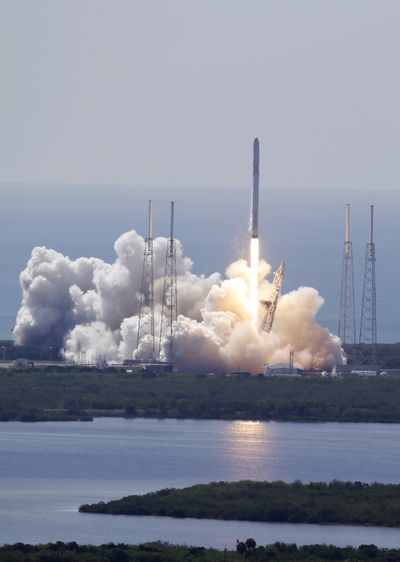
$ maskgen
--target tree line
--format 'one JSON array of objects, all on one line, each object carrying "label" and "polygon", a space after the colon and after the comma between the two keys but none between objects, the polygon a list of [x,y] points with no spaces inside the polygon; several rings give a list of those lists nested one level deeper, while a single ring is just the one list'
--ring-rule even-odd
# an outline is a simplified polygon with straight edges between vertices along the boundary
[{"label": "tree line", "polygon": [[129,417],[266,420],[289,421],[400,422],[400,376],[362,378],[358,377],[330,378],[311,377],[299,378],[230,377],[193,375],[176,373],[157,376],[148,372],[135,373],[74,370],[58,372],[54,367],[49,370],[37,370],[25,372],[9,370],[0,370],[0,420],[41,421],[46,420],[90,419],[94,416],[104,415]]},{"label": "tree line", "polygon": [[138,373],[92,371],[61,371],[37,370],[24,372],[5,369],[0,371],[0,420],[38,421],[42,420],[87,419],[101,415],[134,417],[171,418],[270,420],[287,421],[400,422],[400,376],[361,378],[356,376],[340,378],[267,378],[259,377],[239,378],[218,376],[190,375],[179,373],[157,376],[148,372]]},{"label": "tree line", "polygon": [[240,542],[242,546],[238,549],[239,543],[236,549],[222,551],[200,547],[180,546],[161,543],[147,543],[139,545],[109,544],[99,546],[85,545],[79,545],[75,542],[66,543],[60,542],[41,545],[31,545],[20,543],[0,547],[0,562],[240,562],[246,559],[256,562],[272,561],[277,562],[321,562],[332,561],[355,562],[368,562],[372,559],[376,562],[398,562],[400,558],[400,549],[379,549],[374,545],[362,545],[357,548],[348,547],[344,548],[324,545],[310,545],[298,547],[294,544],[277,543],[264,546],[256,546],[252,538]]}]

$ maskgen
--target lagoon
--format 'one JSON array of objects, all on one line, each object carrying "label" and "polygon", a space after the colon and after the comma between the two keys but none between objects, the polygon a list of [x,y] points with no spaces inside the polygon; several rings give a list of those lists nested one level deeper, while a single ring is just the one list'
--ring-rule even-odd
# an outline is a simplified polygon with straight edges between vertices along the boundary
[{"label": "lagoon", "polygon": [[0,543],[67,541],[97,544],[108,542],[137,543],[156,540],[233,549],[237,539],[255,538],[259,545],[279,541],[303,544],[326,542],[340,546],[373,543],[379,546],[396,547],[400,545],[400,529],[393,529],[217,521],[147,517],[108,516],[78,513],[79,504],[112,499],[133,493],[143,493],[167,487],[181,487],[202,482],[249,479],[260,480],[308,481],[355,480],[366,482],[400,483],[400,424],[306,423],[188,420],[174,420],[98,418],[94,422],[0,423]]}]

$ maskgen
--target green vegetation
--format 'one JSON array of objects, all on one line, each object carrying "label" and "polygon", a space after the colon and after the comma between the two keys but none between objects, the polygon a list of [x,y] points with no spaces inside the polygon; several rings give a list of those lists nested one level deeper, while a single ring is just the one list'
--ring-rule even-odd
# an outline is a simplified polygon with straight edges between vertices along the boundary
[{"label": "green vegetation", "polygon": [[148,515],[233,520],[325,524],[336,524],[400,527],[400,485],[369,484],[333,481],[329,484],[323,483],[303,484],[299,482],[294,483],[241,481],[241,482],[222,482],[197,485],[183,489],[166,489],[140,496],[128,496],[121,499],[105,503],[87,504],[80,507],[80,512],[85,512],[118,515]]},{"label": "green vegetation", "polygon": [[161,543],[147,543],[135,546],[122,544],[117,545],[112,543],[100,546],[80,545],[74,542],[70,543],[59,542],[45,545],[27,545],[20,543],[0,547],[0,562],[157,562],[241,562],[244,558],[257,562],[265,562],[270,560],[276,562],[323,562],[327,561],[362,562],[368,562],[372,559],[376,562],[398,562],[400,558],[400,550],[390,549],[379,549],[373,545],[363,545],[358,548],[317,545],[298,547],[294,544],[277,543],[265,546],[257,546],[251,538],[237,545],[237,551],[221,551],[199,547],[178,546]]},{"label": "green vegetation", "polygon": [[80,419],[90,419],[94,416],[114,416],[168,418],[273,420],[290,421],[400,422],[400,376],[362,378],[358,377],[322,378],[318,377],[294,378],[232,377],[173,374],[157,376],[151,373],[127,373],[123,371],[96,371],[92,369],[77,371],[67,371],[61,368],[48,367],[43,370],[36,369],[27,371],[0,370],[0,421],[19,420],[26,421]]}]

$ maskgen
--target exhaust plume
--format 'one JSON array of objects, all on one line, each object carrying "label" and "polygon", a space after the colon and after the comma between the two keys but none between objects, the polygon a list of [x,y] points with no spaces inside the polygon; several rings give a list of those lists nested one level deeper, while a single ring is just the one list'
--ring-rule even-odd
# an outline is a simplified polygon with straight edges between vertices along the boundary
[{"label": "exhaust plume", "polygon": [[[272,268],[264,261],[257,259],[258,281],[244,260],[236,261],[227,268],[225,279],[218,272],[206,277],[192,273],[192,261],[183,255],[181,243],[176,240],[177,260],[178,316],[173,335],[174,364],[181,370],[223,372],[239,369],[259,373],[265,363],[287,362],[290,349],[294,350],[294,365],[306,369],[329,369],[344,360],[340,340],[318,325],[315,318],[324,301],[315,289],[303,287],[282,296],[279,302],[272,331],[268,333],[259,331],[261,309],[253,297],[256,289],[260,299],[267,299],[272,287],[267,278]],[[14,329],[15,343],[36,345],[47,347],[56,345],[62,348],[66,359],[80,361],[83,354],[88,361],[104,358],[109,361],[121,361],[128,358],[145,359],[149,357],[150,342],[143,341],[136,350],[144,240],[135,230],[122,235],[115,243],[116,259],[110,264],[96,258],[79,258],[74,260],[46,247],[35,247],[21,277],[22,301]],[[155,334],[159,333],[167,238],[154,238]],[[169,360],[169,335],[160,342],[156,341],[156,349],[160,346],[161,359]]]}]

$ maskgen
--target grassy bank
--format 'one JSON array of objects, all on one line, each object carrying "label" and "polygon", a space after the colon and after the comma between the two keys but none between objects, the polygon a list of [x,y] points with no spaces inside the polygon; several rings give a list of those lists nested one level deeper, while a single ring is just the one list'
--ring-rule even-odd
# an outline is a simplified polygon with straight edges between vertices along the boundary
[{"label": "grassy bank", "polygon": [[198,485],[183,489],[166,489],[140,496],[128,496],[121,499],[105,503],[87,504],[80,507],[80,512],[132,515],[148,515],[233,520],[300,523],[357,525],[396,527],[400,527],[400,485],[367,484],[346,482],[317,483],[303,484],[299,482],[294,483],[241,481],[241,482],[222,482]]},{"label": "grassy bank", "polygon": [[239,562],[245,558],[257,562],[264,562],[270,560],[276,562],[324,562],[329,560],[353,562],[366,562],[372,559],[376,562],[396,562],[400,560],[400,550],[390,549],[379,549],[373,545],[364,545],[357,548],[339,548],[334,546],[318,545],[312,545],[301,547],[291,544],[276,543],[272,545],[262,546],[255,546],[251,540],[240,542],[242,553],[234,551],[221,551],[199,547],[177,546],[158,543],[148,543],[136,546],[121,544],[109,544],[100,546],[80,545],[73,543],[64,543],[60,542],[44,545],[26,545],[21,543],[0,547],[0,562],[150,562]]},{"label": "grassy bank", "polygon": [[400,376],[363,378],[357,377],[335,378],[231,378],[219,376],[209,377],[198,375],[171,374],[155,377],[150,374],[137,374],[122,372],[89,371],[85,372],[19,371],[1,370],[0,375],[0,420],[20,420],[27,421],[77,419],[89,419],[93,416],[110,415],[133,417],[270,420],[291,421],[400,422]]}]

